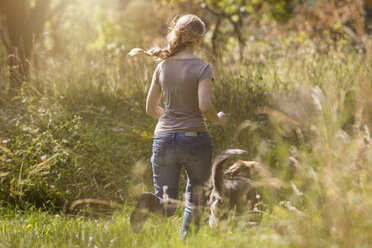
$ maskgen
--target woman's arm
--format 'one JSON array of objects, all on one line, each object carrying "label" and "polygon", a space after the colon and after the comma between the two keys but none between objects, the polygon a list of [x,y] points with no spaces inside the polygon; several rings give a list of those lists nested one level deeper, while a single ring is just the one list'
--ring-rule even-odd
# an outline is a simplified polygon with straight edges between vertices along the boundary
[{"label": "woman's arm", "polygon": [[146,114],[158,119],[163,115],[163,108],[162,108],[159,106],[162,95],[161,90],[161,86],[153,81],[151,84],[148,94],[146,104]]},{"label": "woman's arm", "polygon": [[219,125],[224,125],[226,122],[226,117],[224,113],[222,112],[217,113],[212,102],[211,80],[210,78],[203,80],[199,82],[198,88],[198,92],[199,108],[200,110],[207,119]]}]

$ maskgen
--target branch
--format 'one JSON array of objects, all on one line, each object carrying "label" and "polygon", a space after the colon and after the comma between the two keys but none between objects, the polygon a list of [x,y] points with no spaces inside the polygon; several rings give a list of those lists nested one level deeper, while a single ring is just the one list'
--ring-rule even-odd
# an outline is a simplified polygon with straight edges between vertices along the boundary
[{"label": "branch", "polygon": [[[224,11],[219,12],[215,9],[210,8],[207,4],[204,3],[204,5],[202,7],[206,9],[206,10],[210,12],[214,15],[221,17],[228,18],[226,19],[232,18],[230,17],[236,14],[240,12],[238,10],[237,13],[228,14]],[[215,7],[215,4],[212,5]]]}]

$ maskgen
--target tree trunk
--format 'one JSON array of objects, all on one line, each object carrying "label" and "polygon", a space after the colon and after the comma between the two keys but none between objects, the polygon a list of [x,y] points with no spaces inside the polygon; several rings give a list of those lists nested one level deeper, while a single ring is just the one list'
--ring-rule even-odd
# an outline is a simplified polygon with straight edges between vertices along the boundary
[{"label": "tree trunk", "polygon": [[221,17],[217,17],[211,40],[212,42],[212,48],[213,58],[215,59],[219,57],[219,40],[220,30],[219,30],[222,20],[222,18]]},{"label": "tree trunk", "polygon": [[239,58],[240,62],[243,62],[244,58],[244,57],[245,40],[242,33],[242,24],[240,16],[238,22],[234,22],[231,18],[229,20],[232,25],[234,30],[233,31],[235,34],[239,43]]},{"label": "tree trunk", "polygon": [[1,39],[8,51],[9,55],[8,63],[10,75],[11,85],[10,87],[11,91],[17,91],[24,81],[28,81],[29,77],[29,63],[32,57],[33,46],[37,37],[42,33],[45,22],[49,13],[50,4],[50,0],[37,0],[34,7],[31,9],[29,0],[0,0],[0,13],[2,20],[2,30]]}]

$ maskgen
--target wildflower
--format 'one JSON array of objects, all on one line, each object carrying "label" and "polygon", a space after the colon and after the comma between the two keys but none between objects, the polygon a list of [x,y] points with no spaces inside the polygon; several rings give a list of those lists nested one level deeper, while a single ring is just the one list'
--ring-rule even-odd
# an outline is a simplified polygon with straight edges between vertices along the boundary
[{"label": "wildflower", "polygon": [[139,134],[141,131],[138,129],[132,129],[132,130],[134,133]]},{"label": "wildflower", "polygon": [[253,36],[252,36],[249,38],[250,42],[254,42],[255,41],[255,37]]},{"label": "wildflower", "polygon": [[5,144],[9,142],[11,140],[9,139],[4,139],[2,142]]},{"label": "wildflower", "polygon": [[340,32],[341,34],[343,26],[341,23],[336,23],[333,27],[333,28],[336,32]]},{"label": "wildflower", "polygon": [[152,135],[145,131],[143,131],[141,135],[142,138],[147,139],[153,139],[153,135]]},{"label": "wildflower", "polygon": [[110,50],[118,46],[117,45],[115,42],[113,42],[107,45],[107,50]]},{"label": "wildflower", "polygon": [[256,200],[257,198],[259,200],[261,197],[258,193],[256,196]]},{"label": "wildflower", "polygon": [[31,224],[29,224],[25,227],[28,229],[32,228],[33,225]]},{"label": "wildflower", "polygon": [[346,45],[347,43],[348,42],[344,39],[340,39],[338,43],[341,45]]}]

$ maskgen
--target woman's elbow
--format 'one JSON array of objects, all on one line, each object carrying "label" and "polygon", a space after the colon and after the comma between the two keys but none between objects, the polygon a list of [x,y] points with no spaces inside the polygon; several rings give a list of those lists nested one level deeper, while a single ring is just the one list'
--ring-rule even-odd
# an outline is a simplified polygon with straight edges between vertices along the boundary
[{"label": "woman's elbow", "polygon": [[153,117],[157,117],[157,112],[156,108],[153,108],[149,107],[151,108],[146,108],[146,114],[149,116]]},{"label": "woman's elbow", "polygon": [[146,115],[151,116],[152,116],[152,112],[153,113],[150,109],[146,109]]},{"label": "woman's elbow", "polygon": [[207,109],[201,106],[199,106],[199,108],[202,114],[203,114],[208,111],[207,110]]},{"label": "woman's elbow", "polygon": [[145,111],[146,109],[146,115],[147,115],[151,116],[152,112],[151,108],[148,106],[147,105]]}]

